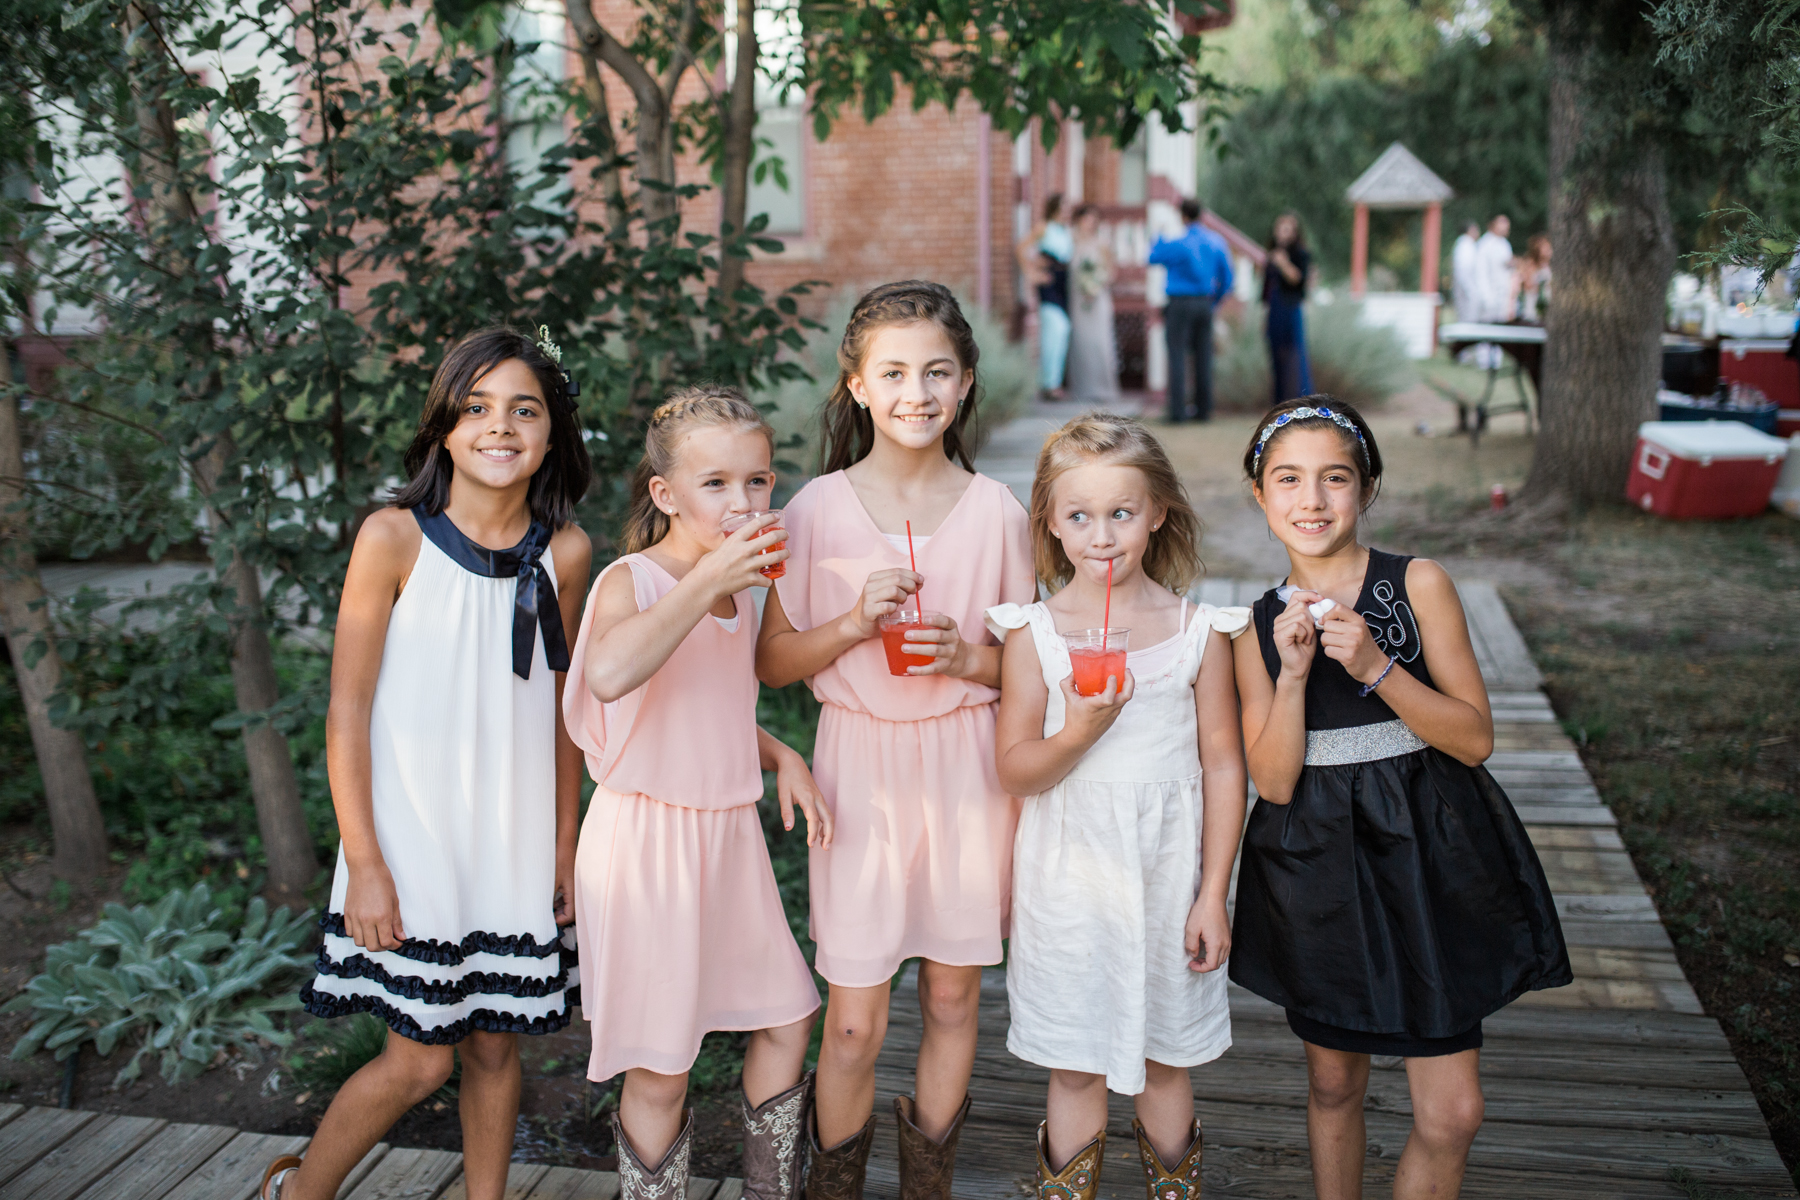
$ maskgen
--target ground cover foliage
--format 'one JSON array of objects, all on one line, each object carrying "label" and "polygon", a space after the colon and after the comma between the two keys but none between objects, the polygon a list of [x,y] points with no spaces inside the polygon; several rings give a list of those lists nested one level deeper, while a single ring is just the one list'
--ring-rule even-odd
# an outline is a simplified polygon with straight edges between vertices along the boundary
[{"label": "ground cover foliage", "polygon": [[1779,1151],[1790,1169],[1800,1169],[1800,706],[1800,637],[1791,621],[1792,599],[1800,590],[1800,526],[1778,514],[1734,522],[1671,524],[1618,507],[1580,514],[1564,530],[1523,527],[1461,509],[1442,522],[1402,523],[1406,538],[1441,553],[1521,554],[1553,570],[1559,584],[1502,589],[1541,669],[1558,716],[1578,746],[1673,939],[1681,965],[1709,1014],[1719,1020],[1755,1091]]}]

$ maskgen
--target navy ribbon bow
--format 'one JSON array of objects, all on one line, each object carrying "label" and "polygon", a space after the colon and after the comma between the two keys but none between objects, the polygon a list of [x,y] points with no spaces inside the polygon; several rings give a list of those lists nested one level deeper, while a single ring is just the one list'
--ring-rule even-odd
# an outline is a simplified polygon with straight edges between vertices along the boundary
[{"label": "navy ribbon bow", "polygon": [[411,509],[424,535],[458,565],[475,574],[491,578],[517,578],[512,636],[513,674],[529,680],[534,642],[541,624],[547,663],[553,671],[568,671],[570,655],[553,582],[541,559],[552,534],[546,525],[533,521],[523,540],[509,550],[491,550],[472,541],[443,512],[428,516],[421,505]]}]

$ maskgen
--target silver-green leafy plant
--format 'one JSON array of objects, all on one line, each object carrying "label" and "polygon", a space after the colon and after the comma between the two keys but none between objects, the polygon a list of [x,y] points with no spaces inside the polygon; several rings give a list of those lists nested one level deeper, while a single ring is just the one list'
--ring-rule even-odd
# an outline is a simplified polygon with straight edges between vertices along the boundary
[{"label": "silver-green leafy plant", "polygon": [[158,1054],[161,1077],[170,1084],[199,1075],[231,1048],[258,1057],[260,1042],[284,1046],[291,1036],[273,1023],[272,1014],[299,1007],[295,985],[312,965],[305,945],[313,928],[310,912],[294,915],[284,907],[271,914],[262,898],[252,899],[238,924],[218,905],[203,882],[173,892],[153,904],[130,907],[109,903],[100,922],[46,951],[46,969],[0,1011],[32,1011],[39,1019],[11,1051],[15,1061],[45,1049],[64,1061],[89,1042],[102,1057],[134,1042],[137,1047],[114,1080],[119,1084],[139,1077],[146,1056]]}]

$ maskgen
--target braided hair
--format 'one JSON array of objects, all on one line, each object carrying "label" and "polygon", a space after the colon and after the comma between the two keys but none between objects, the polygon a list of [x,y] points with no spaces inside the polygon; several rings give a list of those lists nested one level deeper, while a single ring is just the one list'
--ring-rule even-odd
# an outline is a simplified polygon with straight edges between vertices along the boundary
[{"label": "braided hair", "polygon": [[645,449],[631,481],[629,506],[620,540],[622,553],[639,553],[664,539],[670,531],[670,517],[656,506],[650,494],[649,481],[658,476],[666,477],[673,472],[682,441],[697,428],[712,426],[736,426],[744,431],[760,433],[768,439],[773,453],[775,433],[761,413],[737,388],[722,385],[704,384],[674,389],[652,414],[645,433]]},{"label": "braided hair", "polygon": [[[839,376],[822,413],[821,474],[842,470],[865,458],[875,445],[872,416],[856,403],[848,380],[862,369],[874,334],[883,328],[929,321],[938,325],[952,343],[961,368],[975,374],[980,354],[974,334],[953,293],[942,284],[919,279],[879,285],[862,296],[851,313],[838,352]],[[975,439],[967,427],[975,416],[980,389],[978,374],[943,437],[945,454],[971,472],[975,469],[970,451]]]}]

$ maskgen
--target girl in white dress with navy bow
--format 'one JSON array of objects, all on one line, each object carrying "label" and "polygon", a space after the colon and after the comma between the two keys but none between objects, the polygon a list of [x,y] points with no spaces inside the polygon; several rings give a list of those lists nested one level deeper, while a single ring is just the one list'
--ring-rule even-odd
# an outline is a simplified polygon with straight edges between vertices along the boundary
[{"label": "girl in white dress with navy bow", "polygon": [[[1005,639],[996,755],[1002,788],[1025,799],[1015,842],[1013,916],[1008,963],[1009,1051],[1051,1070],[1046,1119],[1038,1131],[1037,1196],[1092,1200],[1103,1164],[1108,1089],[1136,1097],[1138,1151],[1151,1196],[1196,1195],[1200,1189],[1201,1143],[1188,1069],[1218,1057],[1231,1045],[1224,965],[1231,944],[1226,898],[1247,795],[1230,639],[1248,627],[1249,609],[1194,605],[1182,595],[1198,573],[1198,520],[1159,442],[1136,421],[1098,413],[1073,420],[1050,438],[1039,456],[1030,514],[1038,575],[1057,592],[1046,602],[989,608],[989,622]],[[1098,696],[1078,695],[1064,633],[1105,624],[1111,569],[1110,626],[1127,628],[1137,648]]]},{"label": "girl in white dress with navy bow", "polygon": [[328,770],[341,841],[316,976],[301,992],[306,1009],[318,1017],[373,1013],[390,1028],[384,1050],[338,1089],[303,1160],[285,1155],[267,1166],[260,1200],[331,1200],[348,1174],[399,1117],[444,1084],[460,1056],[464,1173],[469,1200],[500,1200],[505,1187],[522,1086],[517,1035],[551,1033],[568,1024],[577,986],[559,925],[573,920],[573,881],[581,760],[558,717],[569,647],[589,572],[590,543],[572,518],[592,472],[567,379],[554,347],[511,329],[489,328],[466,336],[448,350],[434,377],[406,463],[410,480],[359,529],[345,580],[335,633],[327,739]]}]

